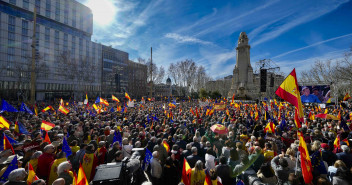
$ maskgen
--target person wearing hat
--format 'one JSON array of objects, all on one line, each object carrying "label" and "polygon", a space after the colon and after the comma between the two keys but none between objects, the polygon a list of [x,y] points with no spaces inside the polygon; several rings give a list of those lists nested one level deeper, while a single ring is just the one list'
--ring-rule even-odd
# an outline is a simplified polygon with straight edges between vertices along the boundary
[{"label": "person wearing hat", "polygon": [[335,155],[330,149],[329,145],[326,143],[321,143],[322,151],[322,159],[327,162],[328,166],[332,166],[334,164],[337,159],[336,153]]},{"label": "person wearing hat", "polygon": [[321,103],[321,102],[318,98],[318,97],[313,94],[310,94],[310,90],[309,88],[305,86],[305,87],[302,88],[301,102],[302,101],[304,103]]}]

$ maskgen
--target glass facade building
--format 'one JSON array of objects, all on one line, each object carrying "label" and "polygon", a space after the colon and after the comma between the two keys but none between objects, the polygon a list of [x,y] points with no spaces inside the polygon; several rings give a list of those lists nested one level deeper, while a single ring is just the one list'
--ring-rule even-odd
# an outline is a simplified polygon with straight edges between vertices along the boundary
[{"label": "glass facade building", "polygon": [[[30,74],[32,55],[32,47],[35,47],[36,69],[36,99],[39,100],[58,98],[74,98],[78,100],[83,99],[86,92],[92,96],[100,94],[102,82],[102,45],[91,41],[91,37],[93,33],[93,15],[90,9],[82,4],[72,0],[0,0],[0,96],[16,99],[20,96],[25,100],[29,97],[30,79]],[[34,24],[33,20],[34,14],[34,8],[37,12],[35,40],[34,45],[32,45],[32,39]]]}]

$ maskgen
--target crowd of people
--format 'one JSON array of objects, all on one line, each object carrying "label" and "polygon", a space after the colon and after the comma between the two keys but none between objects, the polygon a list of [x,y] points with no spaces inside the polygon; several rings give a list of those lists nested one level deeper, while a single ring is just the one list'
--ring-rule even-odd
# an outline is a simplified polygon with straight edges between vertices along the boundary
[{"label": "crowd of people", "polygon": [[[131,157],[134,148],[143,148],[153,155],[149,163],[142,159],[141,166],[145,172],[147,181],[143,184],[163,185],[162,184],[176,185],[180,184],[201,185],[210,182],[205,179],[210,178],[212,184],[231,185],[241,183],[245,184],[294,185],[305,184],[302,174],[301,161],[299,149],[300,145],[296,131],[302,133],[308,149],[312,166],[311,172],[313,177],[311,184],[324,185],[347,185],[352,183],[352,154],[350,150],[349,142],[352,137],[349,126],[351,107],[334,106],[322,109],[313,104],[304,107],[305,118],[298,129],[295,120],[294,107],[287,103],[270,100],[266,102],[251,103],[222,100],[204,100],[201,107],[197,99],[175,100],[173,104],[167,101],[148,101],[144,103],[136,103],[134,107],[128,107],[121,103],[110,102],[110,106],[102,105],[99,112],[92,109],[93,101],[86,105],[79,105],[73,101],[63,105],[70,111],[66,114],[56,111],[60,101],[40,103],[35,106],[39,110],[37,114],[5,112],[1,114],[10,124],[9,130],[2,126],[1,133],[12,145],[13,151],[4,143],[0,155],[0,181],[6,185],[31,183],[33,185],[72,185],[79,169],[83,169],[88,183],[93,181],[97,166],[104,164],[121,162],[125,158]],[[327,113],[339,116],[340,120],[313,118],[317,113]],[[226,132],[219,133],[212,128],[216,123],[226,127]],[[54,127],[46,130],[41,129],[43,121],[54,124]],[[215,101],[226,105],[225,109],[214,110]],[[15,157],[18,161],[18,168],[9,172]],[[38,178],[28,179],[32,167]],[[62,148],[66,143],[70,146],[71,154],[67,155],[67,150]],[[191,170],[184,174],[186,161]],[[40,111],[49,105],[54,108],[43,112]],[[271,129],[266,129],[268,123],[272,123]],[[185,176],[191,180],[185,183]],[[17,106],[17,102],[9,102],[13,105]],[[122,137],[116,140],[117,133]],[[18,129],[20,123],[24,128]]]}]

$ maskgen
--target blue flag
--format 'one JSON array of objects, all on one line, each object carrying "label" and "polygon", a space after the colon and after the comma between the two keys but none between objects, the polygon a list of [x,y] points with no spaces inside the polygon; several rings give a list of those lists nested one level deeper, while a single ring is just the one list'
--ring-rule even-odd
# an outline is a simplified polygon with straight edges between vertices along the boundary
[{"label": "blue flag", "polygon": [[20,107],[20,112],[24,112],[29,114],[32,115],[33,115],[33,112],[26,106],[27,105],[22,102],[21,106]]},{"label": "blue flag", "polygon": [[311,158],[311,162],[313,169],[318,171],[321,174],[327,174],[327,170],[324,164],[321,156],[321,152],[318,150],[312,154]]},{"label": "blue flag", "polygon": [[156,116],[156,115],[152,118],[156,121],[160,121],[159,120]]},{"label": "blue flag", "polygon": [[67,142],[65,136],[63,140],[62,151],[66,153],[66,157],[68,158],[71,154],[72,156],[72,151]]},{"label": "blue flag", "polygon": [[285,117],[283,114],[282,119],[282,120],[280,124],[280,128],[282,131],[286,128],[284,127],[287,127],[286,120],[285,121]]},{"label": "blue flag", "polygon": [[25,127],[22,123],[18,122],[17,121],[18,129],[19,133],[22,134],[28,135],[29,133],[26,129]]},{"label": "blue flag", "polygon": [[97,97],[96,101],[94,102],[96,103],[100,103],[100,97]]},{"label": "blue flag", "polygon": [[268,101],[268,98],[266,97],[265,96],[264,101]]},{"label": "blue flag", "polygon": [[343,119],[341,119],[340,128],[341,126],[344,130],[345,131],[349,131],[350,130],[347,124],[346,125],[346,121]]},{"label": "blue flag", "polygon": [[235,184],[238,185],[245,185],[243,181],[241,180],[240,180]]},{"label": "blue flag", "polygon": [[3,174],[0,178],[1,183],[2,182],[6,182],[8,179],[9,174],[14,170],[19,168],[18,167],[17,155],[15,155],[15,156],[7,168]]},{"label": "blue flag", "polygon": [[118,141],[121,148],[122,145],[122,137],[119,131],[116,132],[115,130],[114,135],[113,142],[114,144],[117,140]]},{"label": "blue flag", "polygon": [[115,112],[114,108],[112,107],[110,110],[110,112]]},{"label": "blue flag", "polygon": [[0,113],[2,113],[6,111],[9,112],[18,112],[18,110],[12,106],[7,102],[4,100],[2,100],[2,105],[0,111]]},{"label": "blue flag", "polygon": [[151,160],[153,157],[151,152],[146,148],[144,161],[143,162],[142,169],[145,170],[145,167],[148,166],[151,161]]}]

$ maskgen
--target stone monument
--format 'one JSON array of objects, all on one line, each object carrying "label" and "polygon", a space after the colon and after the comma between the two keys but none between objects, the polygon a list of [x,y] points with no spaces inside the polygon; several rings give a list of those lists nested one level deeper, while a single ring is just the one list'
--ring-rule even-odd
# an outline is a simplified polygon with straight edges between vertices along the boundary
[{"label": "stone monument", "polygon": [[255,89],[255,87],[253,75],[253,69],[250,62],[250,45],[248,44],[248,40],[249,40],[245,32],[241,32],[238,40],[238,44],[236,48],[236,63],[235,67],[233,71],[232,85],[230,90],[228,96],[232,98],[233,94],[235,94],[235,99],[249,100],[258,98],[256,96],[258,90]]}]

